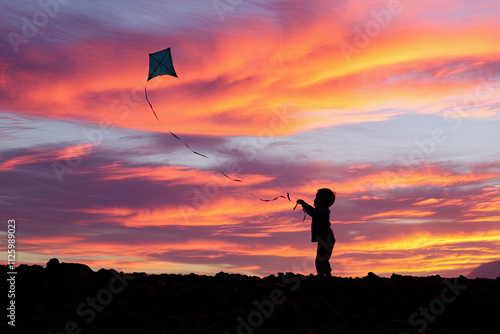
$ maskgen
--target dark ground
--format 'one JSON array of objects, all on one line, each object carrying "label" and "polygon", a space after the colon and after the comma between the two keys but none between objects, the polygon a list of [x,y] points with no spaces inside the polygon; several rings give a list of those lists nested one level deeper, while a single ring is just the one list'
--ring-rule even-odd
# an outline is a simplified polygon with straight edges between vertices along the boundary
[{"label": "dark ground", "polygon": [[[37,333],[271,333],[419,333],[498,333],[500,316],[500,280],[455,278],[402,276],[393,274],[391,278],[381,278],[371,273],[362,278],[348,278],[334,277],[322,282],[318,277],[289,274],[272,275],[264,278],[222,273],[213,276],[164,274],[160,275],[147,275],[143,273],[124,275],[112,270],[93,272],[85,265],[57,263],[53,261],[47,267],[22,265],[18,267],[15,281],[16,331],[6,323],[11,319],[4,317],[10,312],[3,307],[5,314],[0,321],[0,332]],[[4,279],[0,284],[0,293],[8,308],[9,282]],[[0,266],[1,270],[8,279],[6,266]]]}]

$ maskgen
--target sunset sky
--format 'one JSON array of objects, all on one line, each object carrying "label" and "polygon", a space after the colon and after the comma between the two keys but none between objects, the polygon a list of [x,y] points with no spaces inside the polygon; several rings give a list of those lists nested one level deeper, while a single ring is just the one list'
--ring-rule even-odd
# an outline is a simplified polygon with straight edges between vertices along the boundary
[{"label": "sunset sky", "polygon": [[[0,254],[6,259],[6,220],[16,219],[17,263],[44,264],[51,258],[88,264],[92,269],[111,268],[125,272],[214,274],[220,271],[265,276],[279,272],[314,273],[315,243],[310,243],[310,217],[303,221],[303,212],[292,208],[299,197],[312,204],[317,188],[329,187],[338,194],[331,211],[331,224],[337,240],[331,262],[334,276],[364,276],[370,271],[385,277],[392,274],[453,276],[468,273],[480,264],[500,260],[500,4],[499,0],[388,1],[318,0],[96,1],[44,0],[3,2],[0,17],[0,204],[3,223]],[[155,118],[144,96],[150,53],[170,47],[178,77],[160,76],[147,82],[148,96],[163,124]],[[198,156],[168,133],[172,131],[197,151],[210,158]],[[288,194],[292,200],[260,201]],[[219,170],[244,182],[233,182],[223,176]]]}]

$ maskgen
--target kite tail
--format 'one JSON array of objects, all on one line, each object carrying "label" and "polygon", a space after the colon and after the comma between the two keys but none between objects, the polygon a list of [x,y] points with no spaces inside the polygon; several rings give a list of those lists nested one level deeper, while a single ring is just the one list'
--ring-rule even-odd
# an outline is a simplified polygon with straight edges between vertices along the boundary
[{"label": "kite tail", "polygon": [[190,146],[179,137],[172,132],[170,130],[169,133],[183,144],[189,149],[191,150],[191,152],[198,155],[208,159],[210,160],[211,159],[207,156],[203,154],[193,150]]},{"label": "kite tail", "polygon": [[[192,151],[192,153],[199,155],[208,159],[209,159],[207,156],[201,153],[195,151],[185,142],[179,137],[173,133],[174,132],[169,131],[172,136],[173,136],[182,143],[188,148]],[[166,128],[166,127],[161,120],[160,120],[155,112],[153,107],[151,103],[148,98],[147,91],[147,84],[146,82],[145,89],[145,94],[146,100],[148,103],[154,115],[159,122]]]},{"label": "kite tail", "polygon": [[145,94],[146,100],[148,103],[153,113],[156,118],[156,119],[160,121],[160,120],[155,112],[153,107],[148,98],[147,91],[147,84],[146,82],[145,89]]}]

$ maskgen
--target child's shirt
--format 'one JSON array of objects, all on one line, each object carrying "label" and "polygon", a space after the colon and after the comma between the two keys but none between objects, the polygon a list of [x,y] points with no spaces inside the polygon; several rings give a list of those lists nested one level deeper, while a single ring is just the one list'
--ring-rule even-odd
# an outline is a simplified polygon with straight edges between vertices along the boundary
[{"label": "child's shirt", "polygon": [[325,238],[330,235],[334,235],[332,230],[331,230],[329,218],[330,216],[330,211],[328,207],[323,207],[315,208],[310,205],[306,203],[302,205],[306,213],[312,217],[311,228],[311,242],[317,242],[319,237]]}]

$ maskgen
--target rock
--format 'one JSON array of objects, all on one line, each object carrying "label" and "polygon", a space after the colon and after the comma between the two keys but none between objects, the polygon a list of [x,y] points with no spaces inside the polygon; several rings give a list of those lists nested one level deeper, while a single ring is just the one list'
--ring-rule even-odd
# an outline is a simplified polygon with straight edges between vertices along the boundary
[{"label": "rock", "polygon": [[[17,276],[20,284],[16,294],[16,325],[24,333],[50,332],[57,333],[64,332],[67,321],[75,321],[77,326],[73,332],[90,333],[256,333],[398,333],[402,332],[417,333],[423,318],[418,313],[425,309],[435,321],[427,321],[426,333],[488,333],[495,326],[500,302],[500,280],[452,278],[446,283],[447,278],[405,276],[394,274],[390,278],[380,277],[372,273],[362,278],[331,277],[331,285],[317,284],[315,277],[290,273],[259,278],[236,274],[220,273],[214,276],[167,274],[160,275],[137,273],[135,277],[120,276],[114,269],[101,269],[96,275],[75,275],[68,278],[60,273],[90,272],[86,265],[61,263],[56,259],[51,259],[43,270],[36,266],[21,266],[24,273]],[[445,312],[440,313],[442,291],[445,291]],[[0,332],[7,332],[6,322],[0,321]],[[449,287],[461,284],[467,288],[457,287],[459,294]],[[0,293],[7,295],[5,284],[0,285]],[[416,312],[418,316],[411,324],[408,318]],[[7,266],[0,266],[5,272]]]},{"label": "rock", "polygon": [[56,270],[59,266],[60,264],[58,259],[56,258],[51,258],[46,264],[46,269],[51,270]]},{"label": "rock", "polygon": [[68,263],[62,262],[61,264],[57,258],[53,258],[47,262],[46,267],[47,272],[50,274],[66,275],[67,274],[92,274],[94,273],[90,267],[84,264],[74,263]]}]

